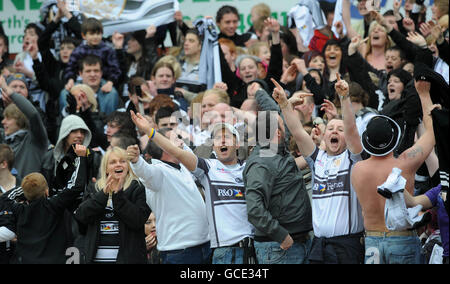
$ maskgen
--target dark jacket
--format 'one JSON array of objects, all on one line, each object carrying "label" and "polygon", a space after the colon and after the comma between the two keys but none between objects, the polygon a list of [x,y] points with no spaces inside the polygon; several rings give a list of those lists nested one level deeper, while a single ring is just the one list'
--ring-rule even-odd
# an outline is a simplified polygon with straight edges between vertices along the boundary
[{"label": "dark jacket", "polygon": [[[223,82],[227,84],[228,88],[227,92],[230,98],[230,105],[233,107],[240,108],[242,104],[247,98],[247,85],[244,81],[237,77],[235,73],[231,71],[223,53],[220,47],[219,49],[222,78]],[[269,64],[268,71],[265,79],[264,80],[268,87],[267,92],[272,93],[274,86],[270,79],[273,78],[277,81],[279,81],[281,77],[282,73],[282,56],[281,45],[279,44],[277,45],[272,45],[270,49],[271,49],[271,58]]]},{"label": "dark jacket", "polygon": [[251,33],[245,33],[241,35],[240,35],[236,33],[232,36],[231,37],[226,35],[222,33],[219,33],[218,37],[219,39],[222,38],[228,39],[233,41],[236,46],[245,47],[245,43],[250,40],[250,39],[252,35]]},{"label": "dark jacket", "polygon": [[[64,222],[64,212],[84,190],[86,174],[84,172],[86,168],[86,162],[85,158],[78,158],[77,169],[72,177],[71,181],[61,193],[50,198],[43,197],[30,202],[18,203],[13,200],[17,194],[23,193],[22,189],[12,190],[0,197],[8,204],[6,209],[12,213],[5,216],[11,218],[7,228],[14,232],[17,236],[17,240],[16,254],[12,262],[16,263],[31,264],[48,263],[63,264],[67,260],[65,255],[67,246],[66,233]],[[2,215],[0,218],[6,218]]]},{"label": "dark jacket", "polygon": [[66,83],[70,79],[76,80],[78,73],[79,68],[78,64],[79,60],[80,60],[88,55],[95,55],[101,58],[102,64],[102,68],[103,78],[108,81],[112,81],[115,85],[118,83],[121,73],[118,59],[117,58],[115,50],[102,41],[98,46],[92,47],[84,43],[80,45],[72,52],[68,65],[66,69],[64,78]]},{"label": "dark jacket", "polygon": [[380,114],[385,115],[396,121],[402,130],[402,134],[400,142],[396,149],[394,151],[394,155],[398,156],[404,151],[414,145],[415,134],[418,126],[423,115],[420,99],[414,86],[413,81],[411,81],[405,88],[400,99],[389,101],[380,112]]},{"label": "dark jacket", "polygon": [[[117,263],[147,263],[144,226],[151,212],[146,202],[146,198],[145,187],[139,182],[135,180],[131,184],[126,190],[122,190],[117,193],[112,195],[113,211],[118,216],[119,222],[119,228],[120,246],[117,258]],[[100,222],[104,215],[108,199],[108,195],[101,190],[96,190],[94,186],[90,186],[85,193],[85,199],[76,211],[75,217],[83,231],[85,229],[85,242],[86,262],[91,263],[95,257],[100,237]]]},{"label": "dark jacket", "polygon": [[263,148],[259,145],[255,147],[247,161],[243,174],[244,183],[246,191],[245,195],[247,204],[248,220],[256,227],[255,237],[267,237],[278,243],[282,243],[288,234],[306,233],[312,230],[312,214],[310,201],[305,187],[302,175],[296,164],[294,159],[285,148],[284,144],[280,144],[274,156],[264,157],[261,153],[261,149],[268,150],[268,146]]}]

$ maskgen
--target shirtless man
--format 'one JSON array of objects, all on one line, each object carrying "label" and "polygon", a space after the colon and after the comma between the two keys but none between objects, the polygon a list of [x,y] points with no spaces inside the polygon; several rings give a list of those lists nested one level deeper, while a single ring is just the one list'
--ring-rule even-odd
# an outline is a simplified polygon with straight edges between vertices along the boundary
[{"label": "shirtless man", "polygon": [[415,173],[431,152],[435,144],[432,120],[429,109],[432,105],[430,94],[430,82],[416,81],[415,86],[420,97],[424,113],[423,122],[426,129],[425,133],[413,146],[402,153],[398,158],[394,158],[393,151],[399,143],[401,135],[400,127],[392,120],[384,116],[377,116],[371,119],[361,139],[363,147],[371,156],[368,160],[359,162],[354,166],[351,179],[362,209],[366,233],[365,242],[365,263],[420,263],[420,241],[414,230],[398,231],[390,231],[386,228],[384,212],[385,198],[377,193],[377,186],[383,184],[394,167],[402,169],[401,175],[407,180],[406,189],[413,196]]}]

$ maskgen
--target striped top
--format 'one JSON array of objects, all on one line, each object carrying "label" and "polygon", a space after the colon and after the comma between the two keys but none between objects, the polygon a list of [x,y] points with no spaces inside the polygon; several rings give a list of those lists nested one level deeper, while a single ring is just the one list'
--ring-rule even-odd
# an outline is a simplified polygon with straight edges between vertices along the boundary
[{"label": "striped top", "polygon": [[100,222],[100,234],[99,243],[96,254],[94,258],[94,263],[115,263],[116,261],[120,246],[119,227],[119,223],[118,219],[114,214],[112,202],[110,206],[105,207],[105,213],[104,217]]},{"label": "striped top", "polygon": [[334,156],[330,156],[324,151],[317,148],[312,155],[306,158],[306,159],[313,174],[312,179],[312,204],[313,226],[315,236],[328,238],[338,236],[363,232],[364,226],[361,208],[351,182],[351,170],[355,163],[361,160],[361,156],[352,154],[348,149],[339,155]]}]

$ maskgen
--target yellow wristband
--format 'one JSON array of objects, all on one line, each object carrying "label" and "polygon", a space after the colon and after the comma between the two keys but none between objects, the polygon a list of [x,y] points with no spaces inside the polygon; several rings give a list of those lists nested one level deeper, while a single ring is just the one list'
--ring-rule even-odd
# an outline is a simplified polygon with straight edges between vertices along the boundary
[{"label": "yellow wristband", "polygon": [[152,128],[151,133],[152,134],[148,135],[148,138],[151,139],[153,138],[156,132],[154,128]]}]

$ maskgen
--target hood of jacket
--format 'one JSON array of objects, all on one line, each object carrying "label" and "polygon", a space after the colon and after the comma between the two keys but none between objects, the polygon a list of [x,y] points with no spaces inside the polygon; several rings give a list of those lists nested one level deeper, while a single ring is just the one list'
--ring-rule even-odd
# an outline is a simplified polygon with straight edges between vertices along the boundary
[{"label": "hood of jacket", "polygon": [[86,131],[85,140],[84,138],[83,145],[87,147],[91,143],[92,135],[90,130],[83,120],[83,119],[76,115],[69,115],[63,119],[60,129],[58,139],[53,152],[54,158],[57,164],[64,157],[65,153],[64,149],[65,139],[72,131],[78,129],[82,129]]}]

